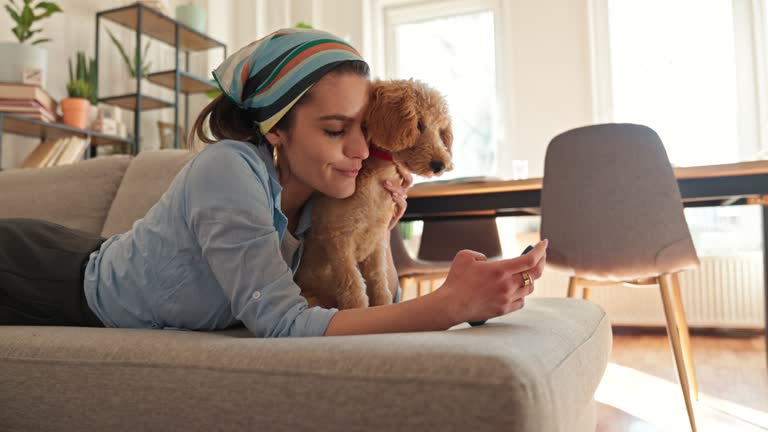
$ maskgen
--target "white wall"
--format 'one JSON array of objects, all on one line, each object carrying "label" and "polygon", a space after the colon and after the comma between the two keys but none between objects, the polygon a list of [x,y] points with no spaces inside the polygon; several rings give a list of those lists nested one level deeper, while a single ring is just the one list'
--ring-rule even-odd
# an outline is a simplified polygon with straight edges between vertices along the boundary
[{"label": "white wall", "polygon": [[[592,123],[589,37],[588,0],[544,0],[540,1],[514,0],[503,2],[510,9],[506,16],[509,46],[505,59],[511,67],[510,76],[511,86],[507,88],[511,109],[509,120],[509,141],[500,153],[507,157],[506,166],[511,166],[510,159],[528,159],[530,176],[542,176],[545,150],[552,137],[568,129]],[[507,174],[500,168],[500,174]]]}]

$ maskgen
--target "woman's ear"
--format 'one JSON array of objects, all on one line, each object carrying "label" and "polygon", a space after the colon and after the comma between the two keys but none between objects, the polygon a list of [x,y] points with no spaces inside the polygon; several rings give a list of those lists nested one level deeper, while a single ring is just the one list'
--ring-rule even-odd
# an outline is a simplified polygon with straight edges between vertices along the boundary
[{"label": "woman's ear", "polygon": [[285,135],[284,131],[277,130],[276,128],[273,128],[264,135],[268,142],[275,148],[280,147],[285,139]]}]

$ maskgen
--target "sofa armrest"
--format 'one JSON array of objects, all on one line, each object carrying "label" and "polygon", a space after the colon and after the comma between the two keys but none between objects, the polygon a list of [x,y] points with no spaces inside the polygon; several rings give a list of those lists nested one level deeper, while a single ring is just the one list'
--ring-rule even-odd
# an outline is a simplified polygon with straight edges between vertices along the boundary
[{"label": "sofa armrest", "polygon": [[122,155],[92,159],[69,165],[46,168],[9,170],[0,173],[0,218],[31,218],[42,219],[76,229],[97,234],[101,232],[108,212],[131,158]]}]

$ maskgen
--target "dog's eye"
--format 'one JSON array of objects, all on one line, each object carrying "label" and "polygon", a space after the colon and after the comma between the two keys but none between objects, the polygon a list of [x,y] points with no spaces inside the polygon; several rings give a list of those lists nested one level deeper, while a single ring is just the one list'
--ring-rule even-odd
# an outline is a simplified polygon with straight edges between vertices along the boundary
[{"label": "dog's eye", "polygon": [[423,133],[424,131],[424,126],[421,120],[420,119],[417,123],[417,127],[420,133]]}]

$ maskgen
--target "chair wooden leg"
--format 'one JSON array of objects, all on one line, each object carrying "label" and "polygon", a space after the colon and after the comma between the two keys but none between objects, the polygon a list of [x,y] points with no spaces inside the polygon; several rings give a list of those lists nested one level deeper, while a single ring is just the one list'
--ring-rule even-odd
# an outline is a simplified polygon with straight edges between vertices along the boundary
[{"label": "chair wooden leg", "polygon": [[668,274],[664,274],[659,277],[659,282],[666,320],[668,337],[670,341],[677,371],[679,379],[682,389],[690,424],[693,432],[696,431],[694,412],[691,397],[691,389],[689,377],[696,374],[691,363],[687,365],[686,356],[684,352],[682,339],[684,338],[683,333],[687,333],[687,327],[678,288],[676,282],[676,275]]},{"label": "chair wooden leg", "polygon": [[568,290],[567,297],[572,298],[576,297],[576,293],[578,286],[578,278],[574,276],[571,276],[569,280],[569,285]]},{"label": "chair wooden leg", "polygon": [[425,281],[421,280],[419,280],[417,284],[417,297],[422,297],[420,296],[424,295],[424,289],[423,289]]},{"label": "chair wooden leg", "polygon": [[679,312],[681,319],[678,325],[680,330],[683,353],[684,353],[687,367],[689,381],[693,394],[695,400],[699,400],[698,386],[690,343],[690,339],[689,330],[682,303],[682,298],[680,292],[679,278],[677,274],[671,274],[671,281],[675,294],[673,298],[676,302],[675,307]]},{"label": "chair wooden leg", "polygon": [[585,300],[589,300],[590,298],[590,288],[588,287],[584,287],[583,290],[582,294],[582,298]]},{"label": "chair wooden leg", "polygon": [[405,298],[406,290],[407,283],[408,284],[414,279],[406,276],[404,276],[398,278],[399,285],[402,291],[401,292],[401,300],[402,302]]},{"label": "chair wooden leg", "polygon": [[411,278],[407,277],[399,277],[398,280],[401,289],[405,290],[405,288],[406,284],[410,282]]}]

